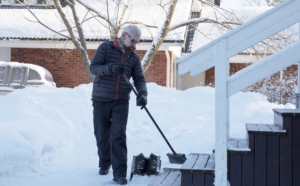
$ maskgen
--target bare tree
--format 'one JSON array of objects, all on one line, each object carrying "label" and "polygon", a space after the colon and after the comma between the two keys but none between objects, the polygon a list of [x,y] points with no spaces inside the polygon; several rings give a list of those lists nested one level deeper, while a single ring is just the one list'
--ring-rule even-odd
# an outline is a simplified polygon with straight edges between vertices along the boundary
[{"label": "bare tree", "polygon": [[[93,76],[90,74],[89,69],[90,61],[88,57],[85,37],[83,33],[82,25],[87,21],[91,19],[95,19],[98,20],[100,26],[108,28],[110,40],[118,36],[121,29],[128,24],[138,24],[148,28],[156,28],[156,26],[148,25],[138,21],[130,21],[125,15],[129,8],[130,0],[100,0],[101,6],[105,7],[105,11],[96,9],[97,8],[91,6],[86,2],[82,0],[64,0],[67,6],[71,9],[72,17],[68,17],[61,5],[59,0],[53,0],[56,8],[69,34],[70,35],[65,35],[42,22],[27,6],[27,8],[35,18],[37,22],[55,33],[72,41],[81,58],[87,74],[89,81],[93,81]],[[153,37],[151,45],[142,59],[142,64],[144,72],[148,69],[157,51],[169,33],[179,28],[193,24],[200,23],[211,23],[218,24],[229,29],[231,23],[227,22],[223,23],[213,19],[203,18],[198,18],[192,19],[173,25],[171,23],[178,1],[179,0],[160,0],[158,5],[162,8],[165,13],[164,21],[162,25],[158,30],[157,35]],[[81,20],[79,19],[75,3],[79,3],[87,9],[87,13],[91,16],[86,16]],[[216,5],[214,8],[219,9]],[[26,5],[21,2],[21,4]]]},{"label": "bare tree", "polygon": [[269,7],[270,6],[275,6],[285,1],[286,0],[266,0],[266,1]]},{"label": "bare tree", "polygon": [[[109,32],[109,36],[110,40],[118,36],[121,29],[128,24],[138,24],[150,28],[157,28],[152,25],[147,25],[138,21],[130,21],[125,16],[125,15],[129,8],[130,0],[99,0],[106,9],[105,13],[96,9],[95,7],[90,6],[82,0],[65,0],[66,5],[71,9],[73,18],[68,17],[64,12],[59,0],[53,0],[56,8],[62,20],[68,31],[69,35],[65,35],[40,21],[38,17],[28,8],[31,13],[40,24],[52,31],[72,41],[82,60],[89,81],[93,81],[93,77],[89,71],[89,67],[90,61],[87,54],[87,49],[82,27],[83,24],[90,19],[97,19],[101,25],[107,28]],[[161,1],[156,6],[160,6],[165,13],[164,21],[162,25],[158,30],[157,35],[153,37],[151,45],[142,59],[142,65],[145,72],[149,67],[157,51],[169,33],[181,27],[201,23],[208,23],[214,25],[221,34],[225,33],[233,29],[247,20],[251,19],[248,14],[241,18],[236,15],[229,9],[223,9],[208,1],[200,1],[213,9],[214,19],[202,18],[191,19],[184,22],[171,25],[172,19],[177,6],[178,0]],[[282,88],[283,86],[284,78],[279,78],[276,76],[272,76],[244,90],[245,91],[253,91],[260,92],[268,96],[270,101],[275,101],[282,103],[291,102],[292,98],[288,97],[293,90],[293,86],[289,83],[289,88]],[[295,32],[294,32],[287,29],[259,43],[244,51],[246,53],[257,55],[257,59],[261,58],[260,51],[264,51],[265,55],[271,54],[294,42]],[[87,9],[87,14],[91,14],[91,16],[87,16],[82,20],[78,19],[77,10],[75,5],[76,1]],[[269,6],[273,6],[278,4],[285,0],[266,0]],[[280,83],[280,94],[285,96],[276,97],[277,93],[272,93]],[[287,75],[288,79],[295,78],[294,74]],[[202,31],[195,28],[200,34]],[[205,37],[210,37],[209,35],[205,35]],[[70,19],[72,20],[72,24],[70,23]],[[283,89],[286,93],[283,94]]]},{"label": "bare tree", "polygon": [[[18,0],[16,1],[26,7],[28,11],[29,11],[39,24],[43,25],[43,26],[57,34],[69,40],[71,40],[75,47],[82,61],[89,81],[92,82],[93,80],[94,79],[89,70],[90,61],[87,52],[87,50],[85,38],[83,34],[83,30],[79,19],[77,13],[75,6],[75,1],[73,0],[67,0],[65,1],[67,5],[71,8],[73,17],[73,22],[75,23],[76,29],[73,27],[68,18],[64,12],[60,1],[58,0],[53,0],[53,1],[58,12],[67,29],[70,36],[63,34],[60,32],[51,28],[51,26],[44,24],[31,10],[23,1]],[[32,21],[30,20],[25,17],[26,20]]]},{"label": "bare tree", "polygon": [[[167,6],[161,3],[158,5],[163,8],[166,13],[166,17],[164,22],[160,29],[159,30],[150,47],[147,51],[143,59],[142,60],[142,64],[144,72],[148,69],[158,49],[161,45],[168,34],[173,31],[177,29],[185,26],[192,25],[200,23],[212,23],[218,25],[222,27],[228,27],[228,23],[226,22],[219,22],[218,20],[206,18],[198,18],[190,19],[186,21],[172,25],[170,24],[173,17],[178,0],[173,0],[168,2],[169,6]],[[219,9],[219,7],[215,5],[211,4],[214,8]]]},{"label": "bare tree", "polygon": [[73,17],[76,27],[78,33],[77,37],[66,15],[63,10],[59,1],[60,0],[54,0],[55,5],[65,25],[66,26],[72,41],[78,52],[82,60],[88,79],[91,83],[93,81],[93,77],[90,72],[89,68],[90,62],[87,52],[87,50],[85,38],[83,34],[83,31],[77,13],[75,6],[75,1],[73,0],[68,0],[66,1],[67,5],[71,8]]},{"label": "bare tree", "polygon": [[[192,24],[204,22],[208,23],[209,22],[213,23],[217,23],[215,20],[202,18],[194,19],[189,20],[175,25],[170,25],[175,11],[178,0],[170,0],[168,1],[162,1],[158,4],[164,11],[166,16],[162,25],[158,30],[158,34],[154,37],[150,47],[147,51],[142,60],[143,71],[146,72],[150,65],[158,49],[161,45],[169,33],[179,28]],[[110,6],[107,0],[103,3],[107,8],[107,14],[105,15],[100,12],[94,8],[86,4],[81,0],[75,0],[78,2],[89,10],[95,13],[96,15],[107,23],[106,25],[110,32],[110,40],[118,36],[121,28],[127,24],[138,24],[147,27],[156,27],[151,25],[146,25],[143,23],[136,21],[129,21],[124,19],[124,16],[128,8],[130,0],[123,1],[119,0],[113,1],[115,8],[114,8],[117,12],[121,12],[120,14],[116,14],[112,22],[110,18],[110,13],[109,6]]]},{"label": "bare tree", "polygon": [[245,3],[251,6],[275,6],[285,1],[286,0],[244,0],[243,3]]},{"label": "bare tree", "polygon": [[[243,91],[248,92],[258,92],[267,96],[270,102],[276,102],[280,104],[295,103],[295,92],[297,77],[297,73],[296,68],[289,67],[285,69],[243,90]],[[298,25],[294,25],[260,42],[241,52],[242,55],[255,56],[257,61],[272,54],[277,52],[287,46],[298,40]],[[237,13],[233,14],[233,9],[232,11],[217,9],[208,2],[205,1],[205,3],[212,8],[212,13],[218,22],[220,22],[223,20],[227,20],[232,23],[227,25],[228,27],[221,26],[218,24],[216,25],[212,24],[210,30],[211,32],[214,31],[214,33],[203,33],[205,37],[212,40],[215,39],[215,36],[210,38],[210,35],[214,35],[215,32],[219,35],[225,34],[227,32],[231,30],[239,24],[242,24],[252,19],[257,15],[253,11],[240,13],[237,17]],[[235,65],[235,69],[239,69],[244,68],[250,65],[249,63],[230,64]],[[230,75],[232,75],[237,71],[230,71]],[[214,86],[214,81],[210,82],[210,86]],[[201,29],[197,31],[201,33]]]},{"label": "bare tree", "polygon": [[297,72],[295,69],[296,65],[291,66],[293,67],[289,67],[273,75],[268,77],[243,90],[245,92],[257,92],[267,96],[267,100],[270,102],[280,104],[285,104],[289,103],[296,104],[295,93],[297,86]]}]

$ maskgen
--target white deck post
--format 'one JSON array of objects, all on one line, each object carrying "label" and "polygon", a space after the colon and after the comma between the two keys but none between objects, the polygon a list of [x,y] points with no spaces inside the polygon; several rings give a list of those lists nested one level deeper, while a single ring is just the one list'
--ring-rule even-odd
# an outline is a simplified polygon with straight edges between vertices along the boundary
[{"label": "white deck post", "polygon": [[227,87],[227,82],[229,75],[229,61],[227,58],[226,52],[227,42],[227,38],[225,38],[214,45],[214,49],[215,77],[215,149],[215,186],[227,186],[227,141],[229,133],[228,134],[229,126],[229,101]]},{"label": "white deck post", "polygon": [[[299,109],[300,107],[300,62],[298,62],[298,67],[297,65],[298,73],[297,85],[296,98],[296,108]],[[298,22],[298,28],[299,26],[298,32],[298,36],[300,41],[300,22]]]},{"label": "white deck post", "polygon": [[168,88],[172,88],[168,85],[170,85],[170,58],[169,51],[169,47],[166,47],[165,51],[166,59],[166,68],[167,66],[166,71],[166,87]]},{"label": "white deck post", "polygon": [[299,109],[300,107],[300,84],[299,86],[300,78],[300,62],[298,62],[298,67],[297,65],[298,73],[297,85],[296,98],[296,108]]}]

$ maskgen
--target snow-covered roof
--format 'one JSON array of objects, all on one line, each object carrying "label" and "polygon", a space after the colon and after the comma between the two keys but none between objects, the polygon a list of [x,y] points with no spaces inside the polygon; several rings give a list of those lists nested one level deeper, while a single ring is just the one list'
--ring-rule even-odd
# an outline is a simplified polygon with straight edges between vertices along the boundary
[{"label": "snow-covered roof", "polygon": [[[217,21],[222,22],[233,22],[242,24],[252,19],[268,10],[273,8],[269,6],[235,7],[237,6],[223,7],[222,6],[223,10],[214,11],[211,7],[207,6],[202,6],[201,18],[210,18],[215,20],[217,15]],[[264,44],[260,44],[253,46],[256,48],[249,48],[242,53],[254,53],[258,52],[267,54],[275,52],[275,48],[278,49],[282,48],[297,40],[298,38],[299,26],[297,24],[279,33],[279,35],[275,36],[264,41],[268,45]],[[194,51],[231,30],[232,29],[227,29],[219,25],[214,24],[210,23],[200,23],[197,28],[193,41],[192,47],[192,51]],[[232,24],[232,28],[239,26]],[[282,38],[289,38],[286,40]],[[233,12],[234,14],[228,13]]]},{"label": "snow-covered roof", "polygon": [[[62,39],[63,37],[51,31],[40,24],[37,21],[29,11],[25,9],[0,9],[0,40],[15,39],[25,39],[29,40],[44,39]],[[126,21],[138,21],[148,25],[156,26],[159,28],[150,28],[140,27],[142,31],[142,35],[141,40],[146,41],[151,41],[153,36],[154,38],[165,19],[165,15],[166,13],[159,4],[160,0],[146,1],[132,0],[125,16],[123,20]],[[56,9],[31,9],[32,13],[42,21],[46,25],[61,32],[62,34],[69,35]],[[104,21],[99,19],[91,19],[83,23],[84,36],[89,40],[105,40],[109,39],[109,34]],[[192,0],[179,0],[177,7],[172,20],[171,25],[177,23],[187,20],[190,12]],[[171,41],[180,41],[184,40],[185,27],[183,27],[171,32],[165,39]],[[107,12],[106,7],[100,1],[92,0],[85,0],[88,4],[100,12],[104,14]],[[79,19],[81,20],[92,16],[92,14],[86,10],[83,6],[77,3],[76,6]],[[72,10],[68,7],[64,7],[65,14],[72,18]],[[118,11],[112,10],[110,12],[110,17]],[[167,2],[166,0],[162,2]]]}]

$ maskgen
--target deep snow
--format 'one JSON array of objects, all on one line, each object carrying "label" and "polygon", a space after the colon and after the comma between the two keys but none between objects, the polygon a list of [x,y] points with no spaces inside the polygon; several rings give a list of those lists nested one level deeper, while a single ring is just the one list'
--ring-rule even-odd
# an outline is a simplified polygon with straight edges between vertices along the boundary
[{"label": "deep snow", "polygon": [[[14,92],[0,97],[0,181],[0,186],[51,186],[55,185],[62,186],[70,185],[74,186],[91,185],[114,185],[112,181],[112,171],[106,176],[98,175],[98,162],[96,146],[93,130],[91,93],[92,85],[87,84],[72,88],[60,88],[44,86],[37,88],[31,87],[14,91]],[[208,87],[197,87],[182,91],[159,86],[154,83],[148,83],[149,94],[147,107],[177,153],[211,153],[214,148],[214,88]],[[146,113],[136,106],[135,96],[132,92],[130,103],[130,111],[127,129],[128,151],[128,171],[127,178],[129,178],[130,168],[133,155],[141,153],[147,156],[153,153],[162,157],[162,167],[180,167],[180,165],[170,164],[166,155],[170,150],[160,134]],[[294,108],[292,104],[278,105],[268,102],[266,97],[257,93],[245,93],[239,92],[230,98],[230,137],[245,138],[245,123],[273,123],[273,108]],[[154,176],[134,176],[129,185],[146,185],[151,182]]]}]

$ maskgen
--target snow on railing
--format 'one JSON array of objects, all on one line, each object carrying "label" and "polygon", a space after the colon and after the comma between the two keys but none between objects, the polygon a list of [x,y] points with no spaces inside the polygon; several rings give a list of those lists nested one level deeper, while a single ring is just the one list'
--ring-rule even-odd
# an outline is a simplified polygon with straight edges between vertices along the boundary
[{"label": "snow on railing", "polygon": [[[215,144],[215,186],[227,186],[227,142],[229,134],[229,97],[235,93],[250,85],[295,63],[300,62],[300,40],[295,43],[268,57],[257,62],[229,77],[229,58],[241,52],[259,42],[299,22],[300,22],[300,0],[288,0],[273,8],[250,21],[225,34],[201,48],[182,58],[178,61],[179,65],[179,73],[182,74],[189,72],[194,76],[205,71],[214,66],[215,66],[215,113],[216,117],[215,122],[215,131],[216,135]],[[300,93],[300,87],[297,92]]]}]

